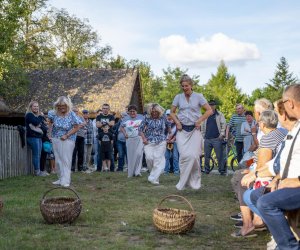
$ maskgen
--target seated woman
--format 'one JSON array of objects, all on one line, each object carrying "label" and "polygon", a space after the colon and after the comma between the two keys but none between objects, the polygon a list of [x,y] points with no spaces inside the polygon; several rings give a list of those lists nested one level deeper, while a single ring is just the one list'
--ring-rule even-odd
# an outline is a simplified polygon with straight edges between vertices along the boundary
[{"label": "seated woman", "polygon": [[[259,118],[258,124],[260,129],[264,134],[260,140],[258,149],[255,151],[254,162],[250,168],[250,171],[254,171],[262,168],[266,162],[270,161],[275,155],[278,147],[283,140],[286,134],[281,130],[277,128],[278,121],[278,117],[276,113],[272,110],[267,110],[262,112]],[[243,223],[241,230],[230,235],[234,237],[249,237],[254,235],[252,233],[255,228],[255,225],[262,224],[262,220],[258,220],[255,222],[252,221],[252,213],[249,207],[245,203],[243,199],[244,192],[248,189],[240,184],[239,182],[237,190],[237,196],[239,200],[242,215]],[[246,170],[243,174],[249,173]]]}]

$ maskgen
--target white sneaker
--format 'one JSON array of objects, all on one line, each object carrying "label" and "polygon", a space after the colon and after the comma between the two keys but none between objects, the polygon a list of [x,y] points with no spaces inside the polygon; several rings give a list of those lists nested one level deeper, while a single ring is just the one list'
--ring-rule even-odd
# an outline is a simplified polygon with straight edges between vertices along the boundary
[{"label": "white sneaker", "polygon": [[147,172],[149,170],[146,168],[141,168],[141,172]]},{"label": "white sneaker", "polygon": [[267,244],[267,250],[275,250],[277,246],[277,245],[272,235],[271,237],[271,242],[270,240]]},{"label": "white sneaker", "polygon": [[41,171],[37,174],[35,175],[37,176],[44,177],[48,175],[43,171]]},{"label": "white sneaker", "polygon": [[50,174],[46,171],[41,171],[42,176],[49,176]]},{"label": "white sneaker", "polygon": [[60,185],[60,180],[58,180],[56,181],[51,183],[55,185]]},{"label": "white sneaker", "polygon": [[65,187],[69,187],[71,185],[67,184],[62,184],[61,186]]},{"label": "white sneaker", "polygon": [[147,180],[154,185],[159,185],[159,182],[157,181]]}]

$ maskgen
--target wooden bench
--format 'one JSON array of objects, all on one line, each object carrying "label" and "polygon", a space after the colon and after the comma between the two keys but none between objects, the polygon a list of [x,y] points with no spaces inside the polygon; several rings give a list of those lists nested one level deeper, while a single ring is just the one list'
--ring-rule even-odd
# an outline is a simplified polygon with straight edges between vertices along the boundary
[{"label": "wooden bench", "polygon": [[285,213],[288,220],[288,222],[290,225],[291,229],[295,236],[298,241],[300,240],[300,209],[295,210],[289,211]]}]

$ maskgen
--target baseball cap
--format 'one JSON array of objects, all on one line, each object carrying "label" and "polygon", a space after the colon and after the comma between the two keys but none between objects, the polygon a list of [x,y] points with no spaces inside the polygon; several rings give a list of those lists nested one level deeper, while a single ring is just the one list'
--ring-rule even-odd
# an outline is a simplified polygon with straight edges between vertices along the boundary
[{"label": "baseball cap", "polygon": [[216,105],[216,101],[214,100],[210,100],[209,103],[209,105]]},{"label": "baseball cap", "polygon": [[170,115],[171,111],[170,113],[170,109],[169,109],[167,110],[166,111],[166,115]]},{"label": "baseball cap", "polygon": [[82,111],[83,114],[88,114],[89,112],[89,111],[85,109],[83,110]]}]

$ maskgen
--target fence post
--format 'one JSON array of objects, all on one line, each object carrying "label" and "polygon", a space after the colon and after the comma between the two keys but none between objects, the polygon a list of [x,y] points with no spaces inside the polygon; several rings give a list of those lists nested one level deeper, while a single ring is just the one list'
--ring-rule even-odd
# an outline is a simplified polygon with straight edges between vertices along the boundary
[{"label": "fence post", "polygon": [[19,134],[18,128],[13,126],[1,125],[0,123],[0,179],[3,179],[23,175],[28,175],[33,173],[32,156],[31,150],[27,146],[25,137],[25,147],[22,148],[21,141]]}]

